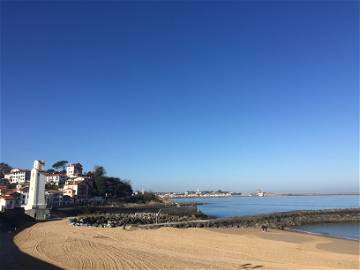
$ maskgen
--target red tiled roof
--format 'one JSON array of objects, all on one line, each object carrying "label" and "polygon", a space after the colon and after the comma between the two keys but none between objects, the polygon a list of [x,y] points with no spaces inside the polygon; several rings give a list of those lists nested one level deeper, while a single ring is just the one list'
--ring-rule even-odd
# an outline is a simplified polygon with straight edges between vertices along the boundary
[{"label": "red tiled roof", "polygon": [[62,191],[58,190],[47,190],[48,193],[62,193]]},{"label": "red tiled roof", "polygon": [[4,195],[6,196],[0,196],[0,199],[9,200],[15,200],[15,198],[14,197],[9,195]]},{"label": "red tiled roof", "polygon": [[67,180],[67,185],[78,185],[82,183],[83,182],[85,182],[85,180],[69,180],[68,182]]},{"label": "red tiled roof", "polygon": [[55,173],[45,173],[46,176],[66,176],[66,174],[57,172],[53,172]]},{"label": "red tiled roof", "polygon": [[30,188],[28,187],[24,187],[17,189],[17,191],[29,191]]}]

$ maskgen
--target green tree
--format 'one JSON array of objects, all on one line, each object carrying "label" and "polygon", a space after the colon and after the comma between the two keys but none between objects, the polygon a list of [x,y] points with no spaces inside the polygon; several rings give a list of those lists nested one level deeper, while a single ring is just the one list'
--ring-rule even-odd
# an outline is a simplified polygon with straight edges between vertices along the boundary
[{"label": "green tree", "polygon": [[113,197],[121,198],[122,197],[128,197],[132,195],[133,191],[131,186],[129,182],[121,180],[120,178],[112,177],[105,177],[105,192],[109,194]]},{"label": "green tree", "polygon": [[96,165],[94,168],[93,174],[95,178],[97,177],[101,177],[106,175],[106,171],[104,167]]},{"label": "green tree", "polygon": [[7,189],[15,189],[17,184],[15,183],[10,183],[7,185]]},{"label": "green tree", "polygon": [[45,189],[48,190],[58,190],[59,188],[60,187],[55,184],[51,183],[46,183],[45,185]]},{"label": "green tree", "polygon": [[94,178],[95,185],[94,187],[93,194],[95,195],[113,197],[113,198],[128,197],[132,195],[133,191],[131,185],[128,181],[124,181],[119,178],[115,177],[110,177],[106,176],[106,171],[104,167],[100,166],[95,166],[91,174]]},{"label": "green tree", "polygon": [[105,196],[105,176],[106,172],[104,167],[96,165],[94,168],[93,172],[91,173],[94,178],[95,185],[93,193],[95,195]]},{"label": "green tree", "polygon": [[52,166],[53,169],[57,170],[62,169],[62,171],[64,171],[66,167],[66,166],[68,163],[68,161],[64,160],[59,161],[55,162]]},{"label": "green tree", "polygon": [[93,192],[97,195],[104,196],[105,194],[105,182],[104,184],[105,180],[104,177],[100,176],[99,176],[95,178],[95,192]]},{"label": "green tree", "polygon": [[12,169],[12,167],[5,163],[1,162],[0,165],[0,178],[3,178],[5,174],[6,174],[10,173],[11,169]]},{"label": "green tree", "polygon": [[128,197],[132,195],[133,194],[133,190],[130,183],[127,181],[119,180],[116,187],[116,196],[121,197]]},{"label": "green tree", "polygon": [[10,184],[9,180],[5,178],[1,178],[0,181],[0,185],[4,185],[8,186]]}]

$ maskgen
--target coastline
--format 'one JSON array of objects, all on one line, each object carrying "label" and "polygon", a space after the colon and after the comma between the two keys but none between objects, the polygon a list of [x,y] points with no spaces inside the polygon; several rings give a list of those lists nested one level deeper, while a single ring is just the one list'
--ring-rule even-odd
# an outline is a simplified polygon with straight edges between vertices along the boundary
[{"label": "coastline", "polygon": [[360,245],[360,239],[353,238],[349,237],[342,236],[338,236],[325,233],[310,232],[310,231],[303,230],[291,228],[287,229],[286,230],[288,231],[303,234],[317,235],[318,236],[332,238],[337,239],[341,239],[351,241],[359,242]]},{"label": "coastline", "polygon": [[[198,228],[179,229],[173,228],[162,228],[151,230],[111,228],[78,227],[72,226],[65,220],[61,220],[38,223],[20,232],[15,236],[14,241],[21,251],[38,259],[61,268],[84,269],[146,269],[258,269],[302,269],[306,268],[319,269],[359,269],[360,261],[358,255],[357,242],[353,241],[287,231],[274,230],[264,233],[257,229],[222,228],[218,229]],[[332,247],[337,247],[334,251]]]},{"label": "coastline", "polygon": [[286,197],[307,196],[347,196],[360,195],[360,193],[356,192],[352,193],[351,192],[349,193],[283,193],[270,193],[263,196],[253,195],[240,195],[236,194],[226,195],[205,195],[207,194],[201,195],[186,195],[188,196],[182,195],[174,195],[170,197],[173,199],[191,199],[212,198],[217,198],[238,197],[252,197],[256,198],[257,197],[261,198],[274,197]]}]

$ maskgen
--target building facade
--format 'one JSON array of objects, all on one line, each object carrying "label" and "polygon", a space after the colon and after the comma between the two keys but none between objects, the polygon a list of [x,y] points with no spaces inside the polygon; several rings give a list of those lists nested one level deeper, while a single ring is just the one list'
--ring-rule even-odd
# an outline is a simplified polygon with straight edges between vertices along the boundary
[{"label": "building facade", "polygon": [[90,183],[88,179],[84,177],[78,177],[74,179],[67,180],[63,190],[63,194],[68,196],[74,198],[81,200],[87,200],[90,196]]},{"label": "building facade", "polygon": [[78,177],[78,176],[82,175],[82,171],[83,169],[82,165],[79,163],[73,163],[68,165],[66,169],[66,173],[67,177],[72,178]]},{"label": "building facade", "polygon": [[2,212],[9,209],[14,209],[15,207],[15,198],[9,195],[3,195],[5,196],[0,196],[0,211]]},{"label": "building facade", "polygon": [[17,193],[21,194],[22,196],[21,200],[22,200],[21,204],[22,205],[20,206],[25,208],[28,202],[29,198],[29,187],[28,185],[24,185],[18,184],[16,188],[17,188]]},{"label": "building facade", "polygon": [[64,185],[67,178],[66,174],[59,173],[55,172],[56,173],[46,173],[45,175],[46,179],[46,183],[58,185]]},{"label": "building facade", "polygon": [[30,172],[29,170],[17,169],[12,169],[9,174],[5,174],[4,177],[4,178],[8,179],[10,183],[24,183],[30,181]]},{"label": "building facade", "polygon": [[62,206],[66,203],[66,199],[64,199],[64,196],[63,191],[55,190],[47,190],[45,194],[47,205],[48,208],[57,208]]}]

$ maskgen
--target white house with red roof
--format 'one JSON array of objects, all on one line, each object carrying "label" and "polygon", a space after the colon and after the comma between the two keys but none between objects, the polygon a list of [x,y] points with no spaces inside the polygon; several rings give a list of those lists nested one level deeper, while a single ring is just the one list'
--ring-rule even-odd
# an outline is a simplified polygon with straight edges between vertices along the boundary
[{"label": "white house with red roof", "polygon": [[5,174],[4,177],[4,178],[9,180],[10,183],[22,183],[29,182],[30,180],[30,170],[23,169],[19,169],[15,168],[16,169],[12,169],[9,174]]},{"label": "white house with red roof", "polygon": [[75,197],[78,199],[87,199],[89,198],[90,186],[89,179],[86,177],[81,177],[83,176],[72,179],[68,179],[65,183],[65,185],[63,189],[63,194],[69,196],[73,198]]},{"label": "white house with red roof", "polygon": [[13,196],[9,195],[4,195],[0,196],[0,211],[2,212],[9,209],[14,209],[15,207],[16,200]]}]

